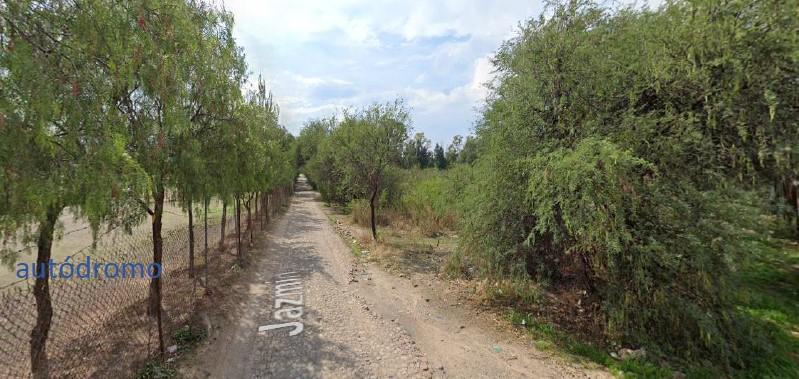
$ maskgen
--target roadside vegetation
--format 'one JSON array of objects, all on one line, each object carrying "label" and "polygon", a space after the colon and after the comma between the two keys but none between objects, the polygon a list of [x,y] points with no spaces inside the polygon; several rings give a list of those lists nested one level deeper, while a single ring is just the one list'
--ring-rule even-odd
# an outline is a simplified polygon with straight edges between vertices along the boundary
[{"label": "roadside vegetation", "polygon": [[[13,1],[0,4],[0,226],[3,243],[2,262],[12,265],[22,252],[14,247],[35,242],[36,261],[45,269],[34,285],[37,319],[30,336],[31,366],[33,378],[49,377],[47,342],[54,311],[50,293],[48,265],[59,217],[66,208],[88,221],[97,235],[101,227],[130,229],[146,220],[152,225],[153,263],[162,263],[162,219],[166,202],[174,201],[187,211],[190,234],[188,254],[193,277],[196,248],[193,244],[193,212],[203,210],[204,217],[212,197],[223,203],[223,219],[229,204],[236,212],[237,251],[242,262],[242,213],[251,221],[251,209],[269,201],[268,193],[287,194],[295,175],[293,163],[294,138],[277,123],[279,110],[260,78],[255,89],[245,89],[248,76],[243,54],[232,35],[233,16],[215,4],[201,1]],[[149,312],[157,331],[160,356],[164,355],[161,278],[157,277],[150,282]]]},{"label": "roadside vegetation", "polygon": [[[366,151],[377,145],[348,128],[384,128],[389,125],[377,119],[357,123],[333,118],[309,121],[298,138],[298,163],[326,201],[343,205],[357,223],[414,228],[431,237],[443,233],[457,235],[458,244],[445,268],[455,276],[482,279],[486,296],[516,308],[510,320],[529,329],[537,338],[635,377],[671,377],[676,371],[691,377],[799,377],[799,335],[797,243],[799,239],[799,90],[799,4],[793,0],[741,1],[698,0],[669,2],[654,10],[626,7],[611,9],[586,1],[551,2],[542,16],[523,23],[514,37],[500,45],[493,59],[497,71],[473,137],[455,137],[451,145],[432,147],[423,134],[407,132],[402,144],[391,142],[385,161]],[[367,160],[383,162],[377,186],[366,187],[349,167],[363,161],[339,148],[341,135],[362,149]],[[409,123],[406,118],[392,118],[392,122]]]}]

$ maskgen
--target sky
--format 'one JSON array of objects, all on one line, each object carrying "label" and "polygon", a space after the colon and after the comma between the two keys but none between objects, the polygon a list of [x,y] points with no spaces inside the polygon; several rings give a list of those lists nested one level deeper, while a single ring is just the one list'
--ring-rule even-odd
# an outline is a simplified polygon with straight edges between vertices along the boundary
[{"label": "sky", "polygon": [[413,132],[422,132],[434,143],[449,144],[453,135],[468,135],[479,116],[478,110],[487,94],[484,84],[491,79],[493,70],[490,58],[504,40],[514,36],[520,22],[538,15],[543,9],[542,2],[515,0],[405,0],[397,1],[305,0],[261,1],[225,0],[225,8],[235,16],[234,35],[244,50],[249,69],[254,78],[263,75],[281,109],[280,122],[296,135],[307,120],[339,114],[344,108],[365,106],[373,102],[386,102],[398,97],[404,98],[411,110]]}]

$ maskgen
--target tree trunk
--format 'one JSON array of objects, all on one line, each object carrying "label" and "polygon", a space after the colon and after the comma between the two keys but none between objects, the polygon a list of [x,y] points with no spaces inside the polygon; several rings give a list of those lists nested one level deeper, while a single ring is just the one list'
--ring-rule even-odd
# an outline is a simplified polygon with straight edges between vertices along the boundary
[{"label": "tree trunk", "polygon": [[240,198],[236,195],[235,202],[235,226],[236,230],[237,248],[237,256],[240,262],[242,261],[241,244],[241,231],[240,218],[241,214],[240,205]]},{"label": "tree trunk", "polygon": [[267,213],[267,208],[264,202],[265,197],[265,193],[261,192],[259,195],[261,198],[261,214],[259,215],[259,219],[261,226],[261,230],[264,230],[266,226],[265,217],[263,216]]},{"label": "tree trunk", "polygon": [[221,234],[219,244],[219,250],[223,250],[225,246],[225,231],[226,233],[225,227],[226,229],[227,205],[226,200],[223,200],[222,220],[220,228],[221,228]]},{"label": "tree trunk", "polygon": [[799,180],[794,179],[793,184],[793,195],[794,201],[795,219],[796,231],[797,235],[796,237],[798,242],[799,240]]},{"label": "tree trunk", "polygon": [[374,240],[377,240],[376,222],[375,215],[375,201],[377,193],[377,190],[373,190],[370,200],[370,209],[371,227],[372,235]]},{"label": "tree trunk", "polygon": [[54,228],[61,210],[59,206],[52,206],[48,208],[46,219],[41,222],[38,230],[37,255],[36,266],[34,270],[35,281],[33,293],[35,298],[37,315],[35,326],[31,332],[30,347],[31,370],[33,378],[38,379],[49,378],[49,364],[46,349],[46,345],[51,325],[53,311],[49,286],[50,270],[49,263],[51,256]]},{"label": "tree trunk", "polygon": [[161,233],[162,229],[162,221],[164,198],[164,189],[159,177],[153,193],[154,201],[154,209],[152,223],[153,255],[153,263],[162,267],[157,277],[153,271],[150,287],[149,315],[156,318],[158,332],[159,348],[160,355],[163,360],[165,352],[162,323],[162,299],[160,275],[163,273],[162,259],[163,253],[163,242]]},{"label": "tree trunk", "polygon": [[209,199],[206,197],[204,200],[204,209],[203,213],[204,223],[204,253],[203,251],[204,259],[204,282],[207,290],[210,286],[208,280],[208,264],[209,266],[208,257],[208,223],[207,212]]},{"label": "tree trunk", "polygon": [[192,201],[190,198],[188,209],[188,217],[189,221],[188,225],[189,239],[189,278],[195,278],[195,260],[194,241],[193,218]]},{"label": "tree trunk", "polygon": [[269,223],[270,209],[269,203],[270,197],[271,196],[268,192],[265,197],[265,223],[267,224]]},{"label": "tree trunk", "polygon": [[250,216],[251,212],[250,207],[251,197],[250,199],[248,195],[247,199],[242,201],[242,204],[244,208],[243,213],[246,212],[246,216],[247,226],[245,230],[245,234],[249,232],[251,229],[251,223]]},{"label": "tree trunk", "polygon": [[250,204],[252,200],[252,197],[245,202],[245,206],[247,211],[247,221],[248,225],[247,228],[249,232],[249,246],[252,247],[253,243],[253,233],[252,220],[251,209]]}]

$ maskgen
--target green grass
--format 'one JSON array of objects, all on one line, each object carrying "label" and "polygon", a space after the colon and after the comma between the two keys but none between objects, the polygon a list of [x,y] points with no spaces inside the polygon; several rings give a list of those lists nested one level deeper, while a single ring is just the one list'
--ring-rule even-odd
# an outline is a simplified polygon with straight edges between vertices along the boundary
[{"label": "green grass", "polygon": [[137,379],[171,379],[177,377],[177,372],[170,364],[162,362],[159,360],[149,360],[137,373],[135,377]]},{"label": "green grass", "polygon": [[175,331],[173,335],[174,340],[180,348],[184,349],[192,346],[203,340],[206,336],[206,332],[200,328],[192,328],[188,325],[184,325],[184,326]]},{"label": "green grass", "polygon": [[[145,365],[138,370],[135,376],[136,379],[171,379],[179,377],[178,373],[174,366],[174,363],[164,362],[158,359],[153,359],[146,362]],[[172,339],[179,347],[179,351],[181,351],[181,355],[192,351],[191,349],[207,337],[205,330],[195,327],[193,328],[188,325],[184,325],[172,334]]]},{"label": "green grass", "polygon": [[787,240],[769,238],[759,235],[752,235],[745,238],[747,250],[746,257],[737,271],[736,276],[741,286],[739,301],[740,309],[762,325],[771,351],[740,376],[751,378],[799,378],[799,247]]},{"label": "green grass", "polygon": [[543,350],[555,349],[606,367],[617,376],[627,378],[673,378],[674,372],[670,369],[661,367],[644,359],[617,360],[601,349],[590,344],[580,341],[568,334],[560,331],[552,324],[539,322],[532,314],[515,311],[510,312],[509,319],[512,324],[524,327],[533,340],[536,347]]},{"label": "green grass", "polygon": [[351,239],[344,237],[348,240],[348,244],[352,253],[355,257],[360,258],[363,256],[363,251],[361,248],[359,243],[353,239]]}]

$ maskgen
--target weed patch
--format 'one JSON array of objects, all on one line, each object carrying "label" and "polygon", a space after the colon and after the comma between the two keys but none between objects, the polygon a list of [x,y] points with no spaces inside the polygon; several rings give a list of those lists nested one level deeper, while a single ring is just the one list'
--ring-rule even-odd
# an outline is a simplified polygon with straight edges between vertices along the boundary
[{"label": "weed patch", "polygon": [[175,369],[168,363],[161,362],[160,360],[150,360],[136,374],[136,379],[170,379],[178,377]]}]

